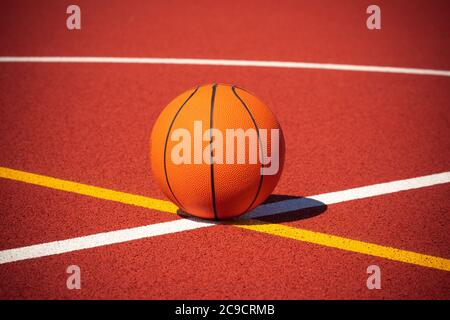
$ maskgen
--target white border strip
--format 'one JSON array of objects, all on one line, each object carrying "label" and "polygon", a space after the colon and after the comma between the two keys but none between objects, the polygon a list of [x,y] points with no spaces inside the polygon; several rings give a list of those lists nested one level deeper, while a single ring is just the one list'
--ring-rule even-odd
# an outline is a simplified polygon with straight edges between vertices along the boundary
[{"label": "white border strip", "polygon": [[407,68],[383,66],[352,65],[346,64],[313,63],[303,62],[262,61],[248,60],[208,59],[172,58],[152,58],[122,57],[60,57],[56,56],[52,57],[45,56],[39,57],[23,57],[5,56],[0,58],[0,63],[95,63],[150,64],[190,65],[226,66],[241,67],[267,67],[278,68],[311,69],[333,70],[346,71],[373,72],[406,74],[442,76],[450,77],[450,70],[423,69],[419,68]]},{"label": "white border strip", "polygon": [[[140,239],[217,225],[217,223],[205,221],[197,219],[177,219],[177,220],[145,226],[107,232],[80,237],[64,240],[45,243],[0,251],[0,264],[59,254]],[[257,218],[319,206],[325,204],[332,204],[359,199],[367,198],[387,194],[408,190],[432,186],[450,182],[450,171],[441,173],[409,179],[395,181],[318,195],[306,198],[293,199],[262,205],[241,218]]]}]

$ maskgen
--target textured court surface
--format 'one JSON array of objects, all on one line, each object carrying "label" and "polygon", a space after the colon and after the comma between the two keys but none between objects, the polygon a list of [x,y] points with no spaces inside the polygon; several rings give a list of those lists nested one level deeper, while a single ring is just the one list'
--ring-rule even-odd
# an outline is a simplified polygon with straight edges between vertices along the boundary
[{"label": "textured court surface", "polygon": [[[421,299],[450,298],[450,76],[344,71],[318,69],[157,64],[0,62],[0,298],[4,299],[25,298],[260,299],[356,298],[369,299]],[[117,1],[77,1],[82,11],[82,31],[68,31],[65,26],[65,2],[6,1],[0,11],[0,61],[2,57],[136,57],[288,61],[450,70],[449,1],[389,1],[377,3],[382,9],[382,31],[368,31],[365,26],[365,1],[284,2],[266,1],[187,2]],[[282,177],[270,201],[275,205],[261,208],[265,216],[258,221],[245,219],[234,223],[206,226],[196,221],[183,221],[164,197],[150,174],[148,143],[151,127],[163,107],[181,92],[199,83],[232,83],[249,89],[270,106],[283,126],[286,142],[286,161]],[[73,264],[81,266],[82,290],[66,289],[66,267]],[[382,273],[382,290],[368,290],[366,267],[378,264]],[[396,181],[394,185],[383,185],[377,195],[370,189],[352,189]],[[70,249],[72,245],[91,243],[93,248]],[[352,188],[347,194],[323,195]],[[24,257],[13,262],[19,247]],[[52,255],[50,251],[62,248],[67,251]],[[119,237],[137,237],[120,243]]]}]

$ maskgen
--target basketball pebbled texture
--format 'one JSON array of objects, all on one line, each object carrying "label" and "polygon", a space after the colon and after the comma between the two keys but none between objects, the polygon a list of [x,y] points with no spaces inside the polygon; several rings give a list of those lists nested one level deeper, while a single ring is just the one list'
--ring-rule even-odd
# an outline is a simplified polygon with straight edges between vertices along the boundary
[{"label": "basketball pebbled texture", "polygon": [[[253,209],[264,201],[274,189],[281,175],[283,167],[285,148],[284,138],[280,125],[268,107],[252,94],[240,88],[229,85],[219,84],[201,86],[184,92],[170,102],[157,119],[153,128],[150,141],[150,154],[152,171],[164,194],[182,210],[187,213],[201,218],[218,220],[236,217]],[[241,129],[246,130],[251,128],[259,130],[264,129],[279,129],[280,134],[279,145],[279,171],[273,175],[261,175],[261,165],[259,156],[261,152],[265,153],[265,148],[261,148],[259,133],[257,146],[258,158],[257,163],[237,164],[237,149],[235,151],[233,164],[226,164],[226,129]],[[171,149],[181,141],[172,141],[171,136],[174,130],[181,128],[187,129],[192,137],[191,143],[194,144],[194,121],[202,121],[202,135],[207,129],[214,128],[220,130],[223,136],[223,163],[176,164],[171,161]],[[214,156],[219,155],[215,149],[211,150],[211,140],[205,139],[201,144],[201,149]],[[267,153],[271,155],[271,140],[267,138]],[[250,145],[247,138],[245,144],[247,161]],[[192,146],[192,158],[195,152]]]}]

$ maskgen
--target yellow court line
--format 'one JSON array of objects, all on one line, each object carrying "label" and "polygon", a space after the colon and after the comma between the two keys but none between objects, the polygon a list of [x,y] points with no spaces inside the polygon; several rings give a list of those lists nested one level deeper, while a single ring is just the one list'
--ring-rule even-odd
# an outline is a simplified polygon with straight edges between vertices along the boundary
[{"label": "yellow court line", "polygon": [[104,188],[92,186],[80,183],[50,177],[2,167],[0,167],[0,177],[12,180],[18,181],[50,188],[79,194],[122,203],[170,213],[177,213],[178,207],[171,202],[123,192],[116,191]]},{"label": "yellow court line", "polygon": [[[450,260],[443,258],[394,248],[346,238],[322,233],[295,228],[286,225],[265,223],[258,220],[249,220],[245,221],[241,221],[237,224],[232,222],[228,224],[238,227],[263,233],[344,250],[411,264],[442,270],[450,271]],[[12,169],[0,167],[0,178],[3,178],[70,192],[141,207],[172,213],[176,213],[178,207],[168,201],[160,200],[147,197],[112,190],[69,181]]]},{"label": "yellow court line", "polygon": [[450,260],[443,258],[385,246],[370,243],[351,239],[312,231],[292,227],[280,224],[274,224],[266,223],[256,220],[249,220],[244,223],[236,226],[245,229],[296,240],[325,246],[363,254],[374,256],[421,266],[433,268],[446,271],[450,271]]}]

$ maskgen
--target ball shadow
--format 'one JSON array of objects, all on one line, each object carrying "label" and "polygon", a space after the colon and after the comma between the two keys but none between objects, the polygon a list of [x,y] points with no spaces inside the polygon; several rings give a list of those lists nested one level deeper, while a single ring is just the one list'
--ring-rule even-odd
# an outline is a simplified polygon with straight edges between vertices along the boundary
[{"label": "ball shadow", "polygon": [[280,223],[299,221],[301,220],[310,219],[324,213],[327,209],[327,205],[320,201],[310,198],[299,196],[271,194],[266,201],[252,211],[245,214],[234,221],[235,224],[247,224],[247,219],[252,219],[252,224]]},{"label": "ball shadow", "polygon": [[[232,224],[238,225],[241,224],[248,224],[250,219],[252,224],[280,223],[297,221],[312,218],[324,213],[327,209],[327,205],[317,200],[310,198],[298,196],[274,194],[268,197],[268,199],[255,209],[239,217],[232,219],[218,221],[214,221],[217,223]],[[199,220],[199,219],[179,209],[176,213],[183,218]],[[203,220],[206,221],[213,222],[213,220]]]}]

